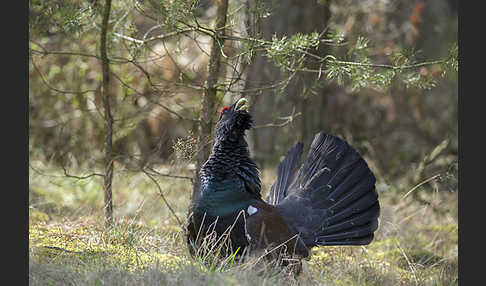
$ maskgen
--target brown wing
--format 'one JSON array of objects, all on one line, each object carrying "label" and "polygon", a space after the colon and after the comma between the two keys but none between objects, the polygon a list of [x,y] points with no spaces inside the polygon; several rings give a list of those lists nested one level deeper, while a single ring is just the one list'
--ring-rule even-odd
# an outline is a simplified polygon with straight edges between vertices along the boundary
[{"label": "brown wing", "polygon": [[248,213],[251,213],[246,220],[247,238],[250,240],[251,248],[260,250],[264,249],[278,253],[284,253],[291,256],[297,255],[303,257],[308,257],[308,251],[297,234],[292,233],[288,226],[276,209],[272,206],[262,201],[259,201],[250,205],[251,211]]}]

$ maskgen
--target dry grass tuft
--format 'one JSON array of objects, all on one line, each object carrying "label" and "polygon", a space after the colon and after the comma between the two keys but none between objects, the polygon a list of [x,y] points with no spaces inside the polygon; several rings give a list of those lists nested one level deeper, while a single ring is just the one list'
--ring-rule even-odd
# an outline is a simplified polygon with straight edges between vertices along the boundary
[{"label": "dry grass tuft", "polygon": [[[155,186],[143,173],[123,173],[115,177],[114,193],[116,216],[114,227],[107,229],[103,227],[101,208],[101,189],[96,177],[85,180],[71,180],[61,176],[62,171],[50,168],[49,172],[58,176],[45,176],[34,172],[30,173],[29,228],[29,284],[34,285],[441,285],[458,285],[458,242],[457,193],[435,187],[435,191],[428,190],[425,185],[415,190],[421,199],[417,200],[412,196],[402,197],[407,190],[396,190],[392,187],[380,194],[382,210],[380,226],[372,243],[364,247],[324,247],[312,249],[312,259],[304,261],[302,274],[296,279],[273,265],[252,259],[237,264],[231,257],[218,261],[203,253],[196,259],[192,259],[187,248],[183,230],[165,206]],[[183,218],[187,215],[191,186],[189,182],[172,178],[159,178],[159,182],[167,199],[179,217]],[[269,189],[275,174],[273,170],[262,173],[264,189]]]}]

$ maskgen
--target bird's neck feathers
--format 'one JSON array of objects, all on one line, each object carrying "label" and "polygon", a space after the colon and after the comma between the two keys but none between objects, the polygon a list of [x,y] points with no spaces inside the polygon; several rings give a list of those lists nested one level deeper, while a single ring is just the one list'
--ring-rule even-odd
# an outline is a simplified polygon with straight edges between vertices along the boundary
[{"label": "bird's neck feathers", "polygon": [[250,154],[248,148],[248,143],[242,138],[236,142],[226,141],[216,141],[213,146],[211,153],[208,159],[201,169],[201,178],[207,178],[212,177],[221,178],[229,176],[240,176],[244,180],[250,179],[260,181],[258,168],[255,162],[250,158]]},{"label": "bird's neck feathers", "polygon": [[216,216],[226,215],[240,210],[244,208],[254,199],[260,197],[261,184],[258,167],[250,157],[246,142],[238,144],[227,144],[230,142],[215,142],[209,158],[202,167],[200,172],[201,182],[201,194],[197,203],[199,211],[207,212],[211,215]]}]

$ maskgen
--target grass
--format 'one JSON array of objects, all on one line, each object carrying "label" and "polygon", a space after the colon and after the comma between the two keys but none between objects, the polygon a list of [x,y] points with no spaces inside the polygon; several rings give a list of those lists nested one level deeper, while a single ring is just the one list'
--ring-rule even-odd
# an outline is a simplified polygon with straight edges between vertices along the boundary
[{"label": "grass", "polygon": [[[442,285],[458,285],[458,234],[457,193],[444,190],[432,191],[426,189],[426,185],[416,189],[422,199],[418,201],[412,196],[403,197],[403,193],[411,189],[397,190],[392,187],[379,194],[382,208],[379,228],[372,244],[362,247],[322,247],[312,249],[312,259],[304,261],[302,274],[296,279],[268,265],[263,267],[252,262],[234,263],[231,256],[221,265],[208,267],[204,261],[191,259],[187,248],[183,229],[165,205],[158,192],[157,186],[143,173],[118,172],[114,179],[114,194],[115,224],[109,229],[104,229],[102,207],[103,199],[101,178],[96,176],[81,180],[65,177],[63,170],[31,160],[35,170],[30,168],[29,217],[29,284],[34,285]],[[158,183],[177,216],[184,222],[192,186],[188,180],[158,177]],[[271,185],[275,176],[275,170],[267,170],[262,174],[265,191]],[[181,167],[173,172],[190,175],[189,171]]]}]

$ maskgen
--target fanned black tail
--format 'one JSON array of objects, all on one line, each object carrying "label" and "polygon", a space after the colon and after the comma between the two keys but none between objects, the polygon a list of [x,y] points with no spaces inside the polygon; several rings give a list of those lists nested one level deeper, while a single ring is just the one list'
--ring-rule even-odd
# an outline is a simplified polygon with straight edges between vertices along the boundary
[{"label": "fanned black tail", "polygon": [[288,152],[288,153],[284,159],[280,164],[277,171],[277,179],[271,187],[269,193],[269,195],[266,200],[270,204],[275,205],[279,203],[288,195],[288,191],[289,187],[294,180],[296,170],[300,161],[303,150],[303,143],[299,142],[292,148]]},{"label": "fanned black tail", "polygon": [[[294,232],[299,233],[306,246],[311,247],[317,245],[364,245],[370,243],[378,226],[378,218],[380,211],[377,193],[375,189],[375,177],[362,157],[349,144],[335,136],[321,132],[315,136],[307,156],[297,174],[295,174],[295,167],[302,152],[302,146],[298,144],[291,150],[279,167],[278,177],[271,189],[267,202],[273,203]],[[289,178],[293,179],[290,183]]]}]

